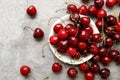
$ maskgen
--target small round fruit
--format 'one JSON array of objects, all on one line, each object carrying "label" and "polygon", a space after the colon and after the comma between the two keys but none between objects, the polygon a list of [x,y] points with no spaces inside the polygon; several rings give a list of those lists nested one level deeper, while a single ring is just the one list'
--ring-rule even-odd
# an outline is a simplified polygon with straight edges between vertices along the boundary
[{"label": "small round fruit", "polygon": [[96,43],[100,43],[102,40],[102,35],[97,33],[98,34],[92,34],[91,40]]},{"label": "small round fruit", "polygon": [[54,63],[53,63],[52,67],[52,71],[55,72],[60,72],[62,69],[62,65],[60,63],[56,62]]},{"label": "small round fruit", "polygon": [[96,44],[91,44],[89,48],[89,50],[91,54],[96,55],[99,51],[99,49]]},{"label": "small round fruit", "polygon": [[106,22],[108,26],[114,26],[116,24],[117,20],[117,18],[112,15],[108,15],[106,18]]},{"label": "small round fruit", "polygon": [[69,46],[68,41],[69,40],[60,40],[58,43],[58,47],[63,48],[61,49],[65,49]]},{"label": "small round fruit", "polygon": [[88,11],[86,5],[82,5],[78,8],[77,12],[78,10],[78,14],[79,13],[83,15],[86,15]]},{"label": "small round fruit", "polygon": [[26,13],[30,16],[35,16],[37,12],[36,8],[34,8],[36,7],[32,5],[28,7],[26,12],[28,12]]},{"label": "small round fruit", "polygon": [[97,8],[102,8],[104,4],[104,0],[94,0],[94,3]]},{"label": "small round fruit", "polygon": [[108,37],[109,38],[106,38],[104,42],[105,44],[105,46],[110,47],[114,46],[113,45],[113,41],[112,38]]},{"label": "small round fruit", "polygon": [[107,12],[103,9],[99,9],[97,12],[97,18],[101,19],[106,17],[107,16]]},{"label": "small round fruit", "polygon": [[85,79],[88,80],[94,80],[95,75],[93,74],[95,73],[93,73],[89,71],[90,72],[86,72],[84,75]]},{"label": "small round fruit", "polygon": [[80,19],[80,15],[77,13],[74,13],[70,14],[70,20],[74,22],[76,22]]},{"label": "small round fruit", "polygon": [[108,56],[112,59],[116,59],[119,53],[119,51],[115,50],[110,50],[108,54]]},{"label": "small round fruit", "polygon": [[71,36],[68,41],[70,45],[70,46],[75,47],[77,46],[78,42],[78,38],[77,38],[73,36]]},{"label": "small round fruit", "polygon": [[67,12],[70,13],[76,13],[77,12],[77,8],[76,5],[72,4],[69,4],[67,7]]},{"label": "small round fruit", "polygon": [[63,25],[59,23],[55,25],[53,29],[55,33],[58,33],[62,28],[63,30]]},{"label": "small round fruit", "polygon": [[50,37],[50,41],[49,39],[51,45],[57,45],[59,41],[58,36],[56,35],[54,35]]},{"label": "small round fruit", "polygon": [[37,28],[34,30],[33,37],[37,39],[44,37],[42,36],[44,36],[44,32],[39,28]]},{"label": "small round fruit", "polygon": [[94,55],[91,60],[93,64],[94,63],[96,63],[101,60],[99,59],[102,58],[98,55]]},{"label": "small round fruit", "polygon": [[73,56],[77,53],[77,49],[73,47],[68,47],[66,53],[69,55]]},{"label": "small round fruit", "polygon": [[120,64],[120,54],[118,55],[116,60],[117,64]]},{"label": "small round fruit", "polygon": [[78,44],[78,48],[80,51],[84,51],[87,47],[87,46],[86,42],[79,42]]},{"label": "small round fruit", "polygon": [[79,70],[83,72],[85,72],[89,70],[90,68],[89,64],[86,62],[83,63],[79,65]]},{"label": "small round fruit", "polygon": [[97,63],[93,63],[90,67],[90,70],[94,73],[98,73],[100,71],[100,67]]},{"label": "small round fruit", "polygon": [[101,78],[106,79],[110,76],[110,70],[106,68],[104,68],[100,70],[100,74]]},{"label": "small round fruit", "polygon": [[108,51],[106,47],[102,46],[98,48],[100,49],[99,50],[98,55],[102,57],[102,56],[106,56],[108,53]]},{"label": "small round fruit", "polygon": [[64,40],[68,38],[68,31],[67,33],[66,29],[61,29],[58,33],[58,38],[62,40]]},{"label": "small round fruit", "polygon": [[30,72],[31,70],[29,66],[23,65],[22,67],[21,65],[20,72],[23,76],[27,76]]},{"label": "small round fruit", "polygon": [[112,61],[110,57],[108,56],[103,56],[100,61],[101,61],[101,63],[105,66],[106,66]]},{"label": "small round fruit", "polygon": [[75,68],[69,68],[67,71],[67,75],[71,78],[75,78],[78,72],[77,71]]}]

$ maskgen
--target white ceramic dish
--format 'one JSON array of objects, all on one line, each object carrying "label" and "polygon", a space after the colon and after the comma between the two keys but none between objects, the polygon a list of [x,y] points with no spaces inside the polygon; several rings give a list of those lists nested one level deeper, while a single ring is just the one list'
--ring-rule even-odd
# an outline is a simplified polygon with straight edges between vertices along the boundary
[{"label": "white ceramic dish", "polygon": [[[54,55],[61,61],[65,63],[73,65],[77,65],[87,61],[93,57],[93,56],[94,55],[90,54],[85,57],[81,57],[79,60],[75,60],[73,59],[69,56],[64,55],[60,54],[56,51],[56,48],[49,43],[49,45]],[[58,23],[59,23],[63,24],[64,27],[66,25],[62,22],[64,21],[66,24],[71,23],[70,19],[69,21],[69,16],[71,15],[67,14],[69,15],[66,15],[62,17],[61,18],[61,19],[56,20],[58,21],[54,21],[56,22],[52,25],[49,37],[50,39],[50,35],[51,37],[54,33],[55,34],[53,30],[54,25]],[[91,18],[90,24],[93,29],[93,33],[99,33],[99,32],[92,19]],[[80,15],[80,17],[83,17],[85,15]],[[63,21],[60,20],[62,19]]]}]

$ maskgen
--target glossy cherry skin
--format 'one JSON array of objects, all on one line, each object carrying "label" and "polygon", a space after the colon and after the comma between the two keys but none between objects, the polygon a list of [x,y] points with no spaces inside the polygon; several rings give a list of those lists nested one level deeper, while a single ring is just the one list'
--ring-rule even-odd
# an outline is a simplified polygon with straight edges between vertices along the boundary
[{"label": "glossy cherry skin", "polygon": [[100,74],[101,78],[106,79],[110,76],[110,70],[106,68],[104,68],[100,70]]},{"label": "glossy cherry skin", "polygon": [[99,59],[102,58],[98,55],[94,55],[91,60],[93,64],[94,63],[96,63],[101,60]]},{"label": "glossy cherry skin", "polygon": [[96,17],[97,15],[97,18],[101,19],[106,17],[107,16],[107,12],[103,9],[99,9],[97,12]]},{"label": "glossy cherry skin", "polygon": [[61,49],[66,49],[69,45],[68,40],[60,40],[58,44],[58,47],[63,48]]},{"label": "glossy cherry skin", "polygon": [[83,63],[79,65],[79,70],[83,72],[85,72],[89,70],[90,68],[89,64],[86,62]]},{"label": "glossy cherry skin", "polygon": [[105,46],[110,47],[114,46],[113,45],[113,41],[112,38],[108,37],[107,39],[106,37],[104,44],[105,42]]},{"label": "glossy cherry skin", "polygon": [[96,43],[100,43],[102,39],[101,40],[102,36],[101,34],[92,34],[91,40]]},{"label": "glossy cherry skin", "polygon": [[68,32],[69,36],[77,36],[78,32],[79,31],[77,27],[74,27],[70,28]]},{"label": "glossy cherry skin", "polygon": [[68,31],[75,26],[72,25],[74,24],[67,24],[65,27],[66,30]]},{"label": "glossy cherry skin", "polygon": [[96,44],[91,44],[89,48],[89,50],[91,54],[96,55],[98,53],[99,49]]},{"label": "glossy cherry skin", "polygon": [[68,47],[66,53],[69,55],[73,56],[77,53],[77,49],[73,47]]},{"label": "glossy cherry skin", "polygon": [[110,50],[108,54],[108,56],[112,59],[116,59],[119,53],[119,51],[115,50]]},{"label": "glossy cherry skin", "polygon": [[106,22],[108,26],[114,26],[115,25],[117,21],[116,17],[115,17],[112,15],[108,15],[106,18]]},{"label": "glossy cherry skin", "polygon": [[116,0],[117,3],[120,3],[120,0]]},{"label": "glossy cherry skin", "polygon": [[93,63],[90,67],[90,71],[94,73],[98,73],[100,71],[100,67],[97,63]]},{"label": "glossy cherry skin", "polygon": [[106,0],[106,6],[108,7],[112,7],[116,4],[116,0]]},{"label": "glossy cherry skin", "polygon": [[35,28],[33,35],[34,38],[38,39],[43,37],[44,36],[44,32],[39,28]]},{"label": "glossy cherry skin", "polygon": [[100,61],[101,61],[101,63],[105,66],[106,66],[112,61],[110,57],[108,56],[103,56]]},{"label": "glossy cherry skin", "polygon": [[116,23],[115,31],[120,32],[120,21]]},{"label": "glossy cherry skin", "polygon": [[84,75],[85,79],[88,80],[94,80],[95,75],[93,74],[95,73],[93,73],[89,71],[90,72],[86,72]]},{"label": "glossy cherry skin", "polygon": [[64,40],[68,38],[68,33],[66,29],[61,29],[58,33],[58,37],[59,39]]},{"label": "glossy cherry skin", "polygon": [[87,26],[85,29],[89,34],[93,34],[93,28],[91,26]]},{"label": "glossy cherry skin", "polygon": [[120,55],[118,55],[116,60],[117,64],[120,64]]},{"label": "glossy cherry skin", "polygon": [[94,3],[97,8],[102,8],[104,4],[104,0],[94,0]]},{"label": "glossy cherry skin", "polygon": [[21,65],[20,72],[23,76],[27,76],[30,72],[31,70],[29,66],[23,65],[22,67]]},{"label": "glossy cherry skin", "polygon": [[104,26],[104,22],[101,22],[103,21],[98,19],[95,24],[96,24],[96,27],[100,30],[102,30],[102,27],[104,27],[103,24]]},{"label": "glossy cherry skin", "polygon": [[78,10],[78,14],[79,13],[83,15],[86,15],[88,11],[86,5],[82,5],[78,8],[77,12]]},{"label": "glossy cherry skin", "polygon": [[72,4],[69,4],[67,7],[67,12],[70,13],[76,13],[77,12],[77,8],[76,5]]},{"label": "glossy cherry skin", "polygon": [[91,15],[96,15],[97,9],[95,5],[90,5],[88,8],[88,13]]},{"label": "glossy cherry skin", "polygon": [[120,34],[119,33],[115,33],[113,36],[113,39],[116,41],[120,41]]},{"label": "glossy cherry skin", "polygon": [[102,56],[106,56],[108,52],[107,48],[103,46],[99,47],[99,50],[98,55],[102,57]]},{"label": "glossy cherry skin", "polygon": [[105,33],[108,35],[113,35],[115,28],[110,26],[111,27],[105,27]]},{"label": "glossy cherry skin", "polygon": [[71,36],[68,41],[69,41],[70,46],[75,47],[77,46],[78,42],[78,38],[77,38],[73,36]]},{"label": "glossy cherry skin", "polygon": [[80,15],[77,13],[74,13],[70,14],[70,20],[74,22],[76,22],[80,19]]},{"label": "glossy cherry skin", "polygon": [[53,63],[52,67],[52,71],[55,72],[60,72],[62,69],[62,65],[57,62],[56,62],[54,63]]},{"label": "glossy cherry skin", "polygon": [[32,5],[28,7],[26,13],[30,16],[35,16],[37,14],[37,10],[36,10],[35,6]]},{"label": "glossy cherry skin", "polygon": [[75,68],[69,68],[67,71],[67,75],[71,78],[75,78],[78,72],[77,71]]},{"label": "glossy cherry skin", "polygon": [[78,45],[78,49],[81,51],[85,50],[87,47],[87,43],[85,42],[79,42]]},{"label": "glossy cherry skin", "polygon": [[86,17],[82,17],[81,19],[80,17],[80,21],[84,26],[88,26],[90,23],[90,18]]},{"label": "glossy cherry skin", "polygon": [[56,35],[54,35],[50,37],[50,41],[49,39],[51,45],[57,45],[59,41],[58,36]]},{"label": "glossy cherry skin", "polygon": [[55,25],[53,29],[55,33],[58,33],[62,28],[63,30],[63,25],[59,23]]}]

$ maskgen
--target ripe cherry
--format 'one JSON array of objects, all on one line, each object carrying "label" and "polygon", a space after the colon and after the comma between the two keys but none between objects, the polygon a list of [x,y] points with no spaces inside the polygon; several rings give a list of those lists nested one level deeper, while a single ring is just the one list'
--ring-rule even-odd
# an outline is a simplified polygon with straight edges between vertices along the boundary
[{"label": "ripe cherry", "polygon": [[73,56],[77,53],[77,49],[73,47],[68,47],[66,53],[72,56]]},{"label": "ripe cherry", "polygon": [[95,55],[96,54],[99,52],[99,49],[96,44],[91,44],[89,48],[90,53]]},{"label": "ripe cherry", "polygon": [[58,33],[58,38],[62,40],[64,40],[68,38],[68,31],[67,33],[66,29],[61,29]]},{"label": "ripe cherry", "polygon": [[54,35],[50,37],[50,41],[49,39],[51,45],[57,45],[59,41],[58,36],[56,35]]},{"label": "ripe cherry", "polygon": [[96,15],[97,9],[95,5],[90,5],[88,9],[88,13],[91,15]]},{"label": "ripe cherry", "polygon": [[100,70],[100,74],[101,78],[106,79],[110,76],[110,70],[106,68],[104,68]]},{"label": "ripe cherry", "polygon": [[80,15],[77,13],[74,13],[70,14],[70,20],[74,22],[76,22],[80,19]]},{"label": "ripe cherry", "polygon": [[120,0],[116,0],[116,3],[120,3]]},{"label": "ripe cherry", "polygon": [[90,71],[94,73],[98,73],[100,71],[100,67],[97,63],[93,63],[90,67]]},{"label": "ripe cherry", "polygon": [[75,26],[72,25],[74,24],[67,24],[65,27],[66,30],[68,31]]},{"label": "ripe cherry", "polygon": [[21,65],[20,72],[23,76],[27,76],[30,72],[31,70],[29,66],[23,65],[22,67]]},{"label": "ripe cherry", "polygon": [[77,36],[78,32],[79,31],[77,27],[73,27],[69,29],[68,34],[71,36]]},{"label": "ripe cherry", "polygon": [[69,42],[70,46],[75,47],[77,46],[78,42],[78,38],[77,38],[73,36],[72,35],[69,39]]},{"label": "ripe cherry", "polygon": [[75,58],[73,59],[80,59],[81,55],[78,51],[73,57]]},{"label": "ripe cherry", "polygon": [[79,42],[78,45],[78,49],[81,51],[85,50],[87,47],[87,46],[86,42]]},{"label": "ripe cherry", "polygon": [[80,21],[84,26],[88,26],[90,23],[90,18],[86,17],[82,17],[81,19],[80,17]]},{"label": "ripe cherry", "polygon": [[59,23],[55,25],[53,29],[55,33],[58,33],[62,28],[63,30],[63,25]]},{"label": "ripe cherry", "polygon": [[110,57],[108,56],[103,56],[100,61],[101,61],[101,63],[105,66],[106,66],[112,61]]},{"label": "ripe cherry", "polygon": [[120,41],[120,34],[119,33],[115,33],[113,36],[113,39],[116,41]]},{"label": "ripe cherry", "polygon": [[70,13],[76,13],[77,12],[77,8],[76,5],[72,4],[69,4],[67,7],[67,12]]},{"label": "ripe cherry", "polygon": [[89,34],[93,34],[93,28],[91,26],[87,26],[85,29]]},{"label": "ripe cherry", "polygon": [[43,37],[44,36],[44,32],[39,28],[35,28],[33,35],[34,38],[39,39]]},{"label": "ripe cherry", "polygon": [[107,48],[103,46],[99,47],[99,50],[98,55],[102,57],[102,56],[106,56],[108,52]]},{"label": "ripe cherry", "polygon": [[36,7],[32,5],[28,7],[26,12],[28,12],[26,13],[30,16],[35,16],[37,12],[36,8],[34,8]]},{"label": "ripe cherry", "polygon": [[108,7],[112,7],[116,4],[116,0],[106,0],[106,6]]},{"label": "ripe cherry", "polygon": [[63,48],[61,49],[66,49],[69,45],[68,44],[68,40],[60,40],[58,43],[58,47]]},{"label": "ripe cherry", "polygon": [[120,54],[118,55],[116,60],[117,64],[120,64]]},{"label": "ripe cherry", "polygon": [[112,15],[108,15],[106,18],[106,22],[108,26],[114,26],[115,25],[117,21],[116,17],[115,17]]},{"label": "ripe cherry", "polygon": [[69,68],[67,71],[67,75],[71,78],[75,78],[78,72],[77,71],[75,68]]},{"label": "ripe cherry", "polygon": [[100,43],[102,41],[101,37],[102,39],[102,35],[100,34],[92,34],[91,40],[96,43]]},{"label": "ripe cherry", "polygon": [[105,44],[105,46],[110,47],[114,46],[113,45],[113,41],[112,38],[108,37],[109,38],[106,38],[104,42]]},{"label": "ripe cherry", "polygon": [[52,71],[55,72],[60,72],[62,69],[62,65],[60,63],[56,62],[54,63],[53,63],[52,67]]},{"label": "ripe cherry", "polygon": [[119,51],[115,50],[110,50],[108,54],[108,56],[112,59],[116,59],[119,53]]},{"label": "ripe cherry", "polygon": [[103,9],[99,9],[97,12],[97,18],[101,19],[106,17],[107,16],[107,12]]},{"label": "ripe cherry", "polygon": [[83,72],[85,72],[89,70],[90,68],[89,64],[86,62],[83,63],[79,65],[79,70]]},{"label": "ripe cherry", "polygon": [[77,12],[83,15],[86,15],[87,13],[87,9],[86,5],[81,5],[78,9],[77,11],[79,11]]},{"label": "ripe cherry", "polygon": [[88,80],[94,80],[95,75],[93,74],[95,73],[93,73],[89,71],[90,72],[86,72],[84,75],[85,79]]},{"label": "ripe cherry", "polygon": [[117,22],[115,27],[115,31],[120,32],[120,21],[118,22]]},{"label": "ripe cherry", "polygon": [[101,60],[99,59],[102,58],[98,55],[94,55],[91,60],[93,63],[96,63]]},{"label": "ripe cherry", "polygon": [[94,0],[94,3],[97,8],[102,8],[104,4],[104,0]]},{"label": "ripe cherry", "polygon": [[104,25],[104,21],[103,23],[102,20],[98,19],[95,24],[96,24],[96,27],[100,30],[102,30],[102,26],[103,28],[105,24]]}]

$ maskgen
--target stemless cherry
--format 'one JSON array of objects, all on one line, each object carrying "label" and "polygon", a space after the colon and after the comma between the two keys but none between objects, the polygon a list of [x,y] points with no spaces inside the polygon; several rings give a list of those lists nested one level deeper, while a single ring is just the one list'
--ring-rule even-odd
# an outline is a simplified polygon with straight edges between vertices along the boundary
[{"label": "stemless cherry", "polygon": [[96,54],[98,53],[99,49],[96,44],[91,44],[89,48],[90,53],[95,55]]},{"label": "stemless cherry", "polygon": [[106,0],[106,6],[108,7],[112,7],[116,4],[116,0]]},{"label": "stemless cherry", "polygon": [[94,3],[97,8],[102,8],[104,4],[104,0],[94,0]]},{"label": "stemless cherry", "polygon": [[120,32],[120,21],[118,22],[117,22],[115,27],[115,31]]},{"label": "stemless cherry", "polygon": [[52,71],[55,72],[60,72],[62,69],[62,65],[60,63],[56,62],[54,63],[53,63],[52,67]]},{"label": "stemless cherry", "polygon": [[78,45],[78,49],[81,51],[85,50],[87,47],[87,46],[86,42],[79,42]]},{"label": "stemless cherry", "polygon": [[102,36],[101,34],[92,34],[92,36],[91,40],[96,43],[100,43],[102,39],[101,40]]},{"label": "stemless cherry", "polygon": [[116,41],[120,41],[120,34],[119,33],[115,33],[113,36],[113,39]]},{"label": "stemless cherry", "polygon": [[107,16],[107,12],[103,9],[99,9],[97,12],[97,18],[101,19],[106,17]]},{"label": "stemless cherry", "polygon": [[72,56],[73,56],[77,53],[77,49],[73,47],[68,47],[66,53]]},{"label": "stemless cherry", "polygon": [[93,28],[90,26],[88,26],[84,29],[90,34],[94,33],[93,32]]},{"label": "stemless cherry", "polygon": [[101,60],[99,59],[102,58],[98,55],[94,55],[91,60],[93,63],[96,63]]},{"label": "stemless cherry", "polygon": [[58,33],[62,28],[63,30],[63,25],[59,23],[55,25],[53,29],[55,33]]},{"label": "stemless cherry", "polygon": [[68,31],[75,26],[72,25],[74,24],[67,24],[65,27],[66,30]]},{"label": "stemless cherry", "polygon": [[90,72],[86,72],[84,75],[85,79],[88,80],[94,80],[95,75],[93,74],[95,73],[93,73],[89,71]]},{"label": "stemless cherry", "polygon": [[118,55],[116,60],[117,64],[120,64],[120,55]]},{"label": "stemless cherry", "polygon": [[108,56],[103,56],[100,61],[101,61],[101,63],[105,66],[106,66],[112,61],[110,57]]},{"label": "stemless cherry", "polygon": [[80,15],[77,13],[74,13],[70,14],[70,20],[74,22],[76,22],[80,19]]},{"label": "stemless cherry", "polygon": [[106,38],[104,42],[105,44],[105,46],[110,47],[114,46],[113,45],[113,41],[112,38],[108,37],[109,38]]},{"label": "stemless cherry", "polygon": [[81,19],[80,17],[80,21],[84,26],[88,26],[90,23],[90,18],[86,17],[82,17]]},{"label": "stemless cherry", "polygon": [[73,27],[69,29],[68,34],[71,36],[77,36],[78,31],[79,31],[77,27]]},{"label": "stemless cherry", "polygon": [[69,44],[74,47],[77,46],[78,42],[78,38],[77,38],[73,36],[72,35],[69,39]]},{"label": "stemless cherry", "polygon": [[67,71],[67,75],[71,78],[75,78],[78,72],[77,71],[75,68],[69,68]]},{"label": "stemless cherry", "polygon": [[59,41],[58,36],[56,35],[54,35],[50,37],[50,41],[49,39],[51,45],[57,45]]},{"label": "stemless cherry", "polygon": [[35,28],[33,35],[34,38],[38,39],[43,37],[44,36],[44,32],[39,28]]},{"label": "stemless cherry", "polygon": [[106,68],[104,68],[100,70],[100,74],[101,78],[106,79],[110,76],[110,70]]},{"label": "stemless cherry", "polygon": [[86,62],[83,63],[79,65],[79,70],[83,72],[85,72],[89,70],[90,68],[89,64]]},{"label": "stemless cherry", "polygon": [[62,40],[64,40],[68,38],[68,31],[67,33],[66,29],[61,29],[58,33],[58,38]]},{"label": "stemless cherry", "polygon": [[107,48],[103,46],[99,47],[99,50],[98,55],[102,57],[102,56],[106,56],[108,52]]},{"label": "stemless cherry", "polygon": [[114,26],[115,25],[117,21],[116,17],[115,17],[112,15],[108,15],[106,18],[106,22],[108,26]]},{"label": "stemless cherry", "polygon": [[82,5],[78,8],[77,12],[78,10],[78,14],[79,13],[83,15],[86,15],[88,11],[87,12],[87,8],[86,5]]},{"label": "stemless cherry", "polygon": [[60,40],[58,44],[59,47],[65,49],[69,46],[68,44],[68,40]]},{"label": "stemless cherry", "polygon": [[94,73],[98,73],[100,71],[100,67],[97,63],[93,63],[90,67],[90,70]]},{"label": "stemless cherry", "polygon": [[108,54],[108,56],[112,59],[116,59],[119,53],[119,51],[115,50],[110,50]]},{"label": "stemless cherry", "polygon": [[76,5],[72,4],[69,4],[67,7],[67,12],[70,13],[76,13],[77,12],[77,8]]},{"label": "stemless cherry", "polygon": [[91,15],[95,15],[97,11],[97,9],[95,5],[90,5],[88,8],[88,13]]},{"label": "stemless cherry", "polygon": [[23,65],[22,67],[21,65],[20,72],[23,76],[27,76],[30,72],[31,70],[29,66]]},{"label": "stemless cherry", "polygon": [[37,12],[36,8],[34,8],[36,7],[32,5],[28,7],[26,12],[28,12],[26,13],[30,16],[35,16]]}]

